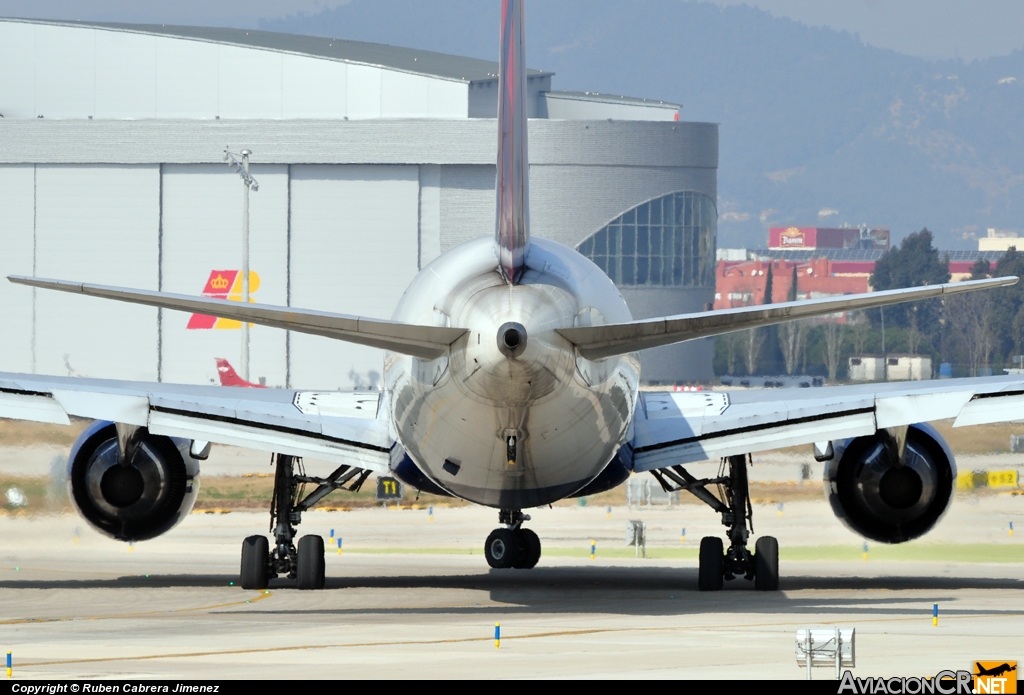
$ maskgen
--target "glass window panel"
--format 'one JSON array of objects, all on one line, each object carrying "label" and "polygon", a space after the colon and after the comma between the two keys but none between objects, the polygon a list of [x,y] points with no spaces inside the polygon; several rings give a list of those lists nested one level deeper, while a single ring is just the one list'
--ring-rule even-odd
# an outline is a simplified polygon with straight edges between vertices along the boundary
[{"label": "glass window panel", "polygon": [[649,229],[647,225],[637,224],[637,256],[650,256]]},{"label": "glass window panel", "polygon": [[662,210],[663,198],[648,202],[650,209],[650,216],[649,223],[652,225],[658,225],[662,224]]},{"label": "glass window panel", "polygon": [[632,257],[635,253],[635,227],[624,227],[622,231],[622,238],[621,255],[624,257]]},{"label": "glass window panel", "polygon": [[618,257],[609,257],[607,265],[606,273],[613,283],[619,284],[619,280],[620,276],[619,271],[619,261]]},{"label": "glass window panel", "polygon": [[619,284],[627,286],[634,285],[635,283],[635,271],[634,258],[625,256],[621,258],[621,272]]},{"label": "glass window panel", "polygon": [[578,249],[579,253],[590,258],[593,254],[594,240],[591,238],[581,243]]},{"label": "glass window panel", "polygon": [[603,255],[608,253],[608,235],[607,231],[603,231],[594,236],[593,251],[594,254],[601,254]]},{"label": "glass window panel", "polygon": [[593,262],[604,272],[607,273],[608,260],[607,256],[596,256],[592,258]]},{"label": "glass window panel", "polygon": [[650,255],[653,257],[662,255],[662,228],[652,226],[650,229]]},{"label": "glass window panel", "polygon": [[646,203],[636,208],[636,220],[638,224],[647,224],[649,220],[649,212],[650,204]]},{"label": "glass window panel", "polygon": [[673,271],[672,284],[676,286],[682,285],[682,258],[677,256],[673,262]]},{"label": "glass window panel", "polygon": [[626,224],[635,224],[636,220],[636,209],[631,209],[631,210],[623,214],[621,218],[621,223]]},{"label": "glass window panel", "polygon": [[620,251],[620,247],[621,227],[618,225],[611,225],[608,229],[608,252],[609,256],[617,256]]},{"label": "glass window panel", "polygon": [[662,258],[659,256],[652,256],[650,260],[649,275],[650,273],[650,284],[656,286],[662,285]]},{"label": "glass window panel", "polygon": [[649,259],[643,256],[637,257],[636,268],[636,285],[647,285],[649,278]]}]

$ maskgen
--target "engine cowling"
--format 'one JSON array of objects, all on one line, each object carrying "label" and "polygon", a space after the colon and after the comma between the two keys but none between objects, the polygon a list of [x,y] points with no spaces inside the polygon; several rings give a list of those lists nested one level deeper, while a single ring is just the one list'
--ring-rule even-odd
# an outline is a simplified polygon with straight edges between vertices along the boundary
[{"label": "engine cowling", "polygon": [[892,433],[883,429],[870,436],[861,437],[834,443],[834,457],[826,464],[824,479],[826,494],[836,516],[855,532],[867,538],[884,543],[900,543],[920,537],[932,528],[947,510],[952,499],[956,477],[955,460],[945,441],[934,428],[926,424],[908,426],[903,456],[899,456],[899,445]]},{"label": "engine cowling", "polygon": [[84,431],[72,448],[68,465],[68,481],[70,497],[81,516],[101,533],[122,541],[139,541],[153,538],[171,529],[191,511],[199,491],[199,463],[190,454],[190,440],[149,434],[144,428],[135,432],[127,465],[121,465],[116,426],[113,422],[97,421]]}]

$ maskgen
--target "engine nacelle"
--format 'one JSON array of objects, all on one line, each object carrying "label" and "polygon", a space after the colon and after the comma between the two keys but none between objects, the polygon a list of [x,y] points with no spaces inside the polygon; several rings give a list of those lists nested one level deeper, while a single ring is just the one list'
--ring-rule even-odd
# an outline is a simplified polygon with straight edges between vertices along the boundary
[{"label": "engine nacelle", "polygon": [[190,440],[149,434],[143,427],[136,431],[128,448],[129,458],[126,465],[121,465],[116,424],[98,420],[86,429],[73,446],[68,462],[68,482],[70,497],[81,516],[101,533],[122,541],[139,541],[153,538],[171,529],[191,511],[199,491],[199,463],[190,454]]},{"label": "engine nacelle", "polygon": [[826,494],[836,516],[855,532],[872,540],[887,543],[900,543],[920,537],[933,527],[949,507],[956,479],[955,460],[945,441],[934,428],[926,424],[908,426],[902,461],[899,455],[899,443],[889,431],[881,430],[874,435],[836,442],[833,457],[826,465],[824,479]]}]

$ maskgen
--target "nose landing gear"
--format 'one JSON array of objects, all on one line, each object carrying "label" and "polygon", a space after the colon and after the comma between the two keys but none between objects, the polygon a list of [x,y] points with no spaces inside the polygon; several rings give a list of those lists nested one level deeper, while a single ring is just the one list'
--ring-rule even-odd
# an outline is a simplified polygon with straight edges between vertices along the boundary
[{"label": "nose landing gear", "polygon": [[532,569],[541,557],[541,542],[536,533],[529,529],[521,527],[524,521],[529,521],[530,517],[519,510],[501,510],[499,514],[499,523],[505,524],[505,528],[494,529],[485,540],[484,553],[489,566],[496,569]]},{"label": "nose landing gear", "polygon": [[[754,581],[755,590],[776,591],[779,585],[778,554],[778,542],[774,537],[766,536],[758,539],[753,554],[747,549],[747,542],[753,530],[747,475],[747,456],[739,455],[723,459],[723,469],[717,478],[699,480],[687,472],[683,466],[678,465],[652,472],[666,491],[687,490],[721,514],[723,524],[728,528],[729,548],[723,552],[723,541],[716,537],[706,537],[701,540],[699,555],[698,588],[702,591],[713,591],[722,589],[724,581],[741,576]],[[720,486],[720,498],[714,495],[705,488],[712,484]],[[728,474],[723,470],[728,464]]]}]

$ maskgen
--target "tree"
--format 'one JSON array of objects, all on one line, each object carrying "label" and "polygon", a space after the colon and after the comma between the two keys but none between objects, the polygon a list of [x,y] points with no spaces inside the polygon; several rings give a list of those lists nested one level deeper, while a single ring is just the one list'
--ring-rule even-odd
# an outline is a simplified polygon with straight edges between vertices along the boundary
[{"label": "tree", "polygon": [[962,357],[962,361],[968,366],[971,376],[978,376],[980,367],[988,363],[992,347],[992,336],[989,326],[991,315],[991,292],[979,291],[948,296],[945,300],[946,314],[950,329],[948,334],[954,350]]},{"label": "tree", "polygon": [[991,263],[980,256],[973,265],[972,264],[970,279],[973,280],[988,278],[991,272]]},{"label": "tree", "polygon": [[[1024,283],[1019,284],[984,293],[990,295],[989,329],[991,334],[993,352],[997,357],[997,361],[1002,364],[1010,364],[1012,355],[1024,353],[1020,332],[1014,325],[1022,323],[1017,318],[1024,308]],[[1024,275],[1024,255],[1014,247],[1010,247],[1004,255],[1000,257],[991,273],[993,277],[1018,276]]]},{"label": "tree", "polygon": [[[794,374],[806,339],[807,323],[803,321],[788,321],[779,326],[778,336],[786,373],[790,375]],[[798,278],[796,265],[794,262],[791,284],[787,294],[787,301],[796,301],[798,290]]]},{"label": "tree", "polygon": [[760,355],[761,349],[765,341],[765,335],[766,329],[762,328],[754,328],[745,331],[745,361],[748,374],[753,375],[756,371]]},{"label": "tree", "polygon": [[[769,373],[773,372],[777,373],[783,361],[783,356],[779,348],[779,325],[773,325],[758,329],[751,329],[760,332],[760,336],[756,340],[758,346],[756,363],[761,363],[764,369]],[[764,305],[772,304],[774,291],[773,272],[774,261],[769,261],[768,265],[765,288],[762,303]],[[754,345],[750,342],[749,347]]]},{"label": "tree", "polygon": [[[930,231],[926,228],[904,238],[898,247],[892,247],[877,261],[870,280],[872,288],[877,291],[921,286],[949,282],[950,278],[948,259],[940,259]],[[941,325],[942,309],[941,300],[928,300],[909,304],[897,304],[885,308],[884,320],[891,327],[908,328],[915,336],[922,330],[936,345]],[[881,309],[874,309],[867,312],[873,326],[880,326],[882,322]],[[915,349],[921,338],[915,337],[913,342]]]},{"label": "tree", "polygon": [[824,324],[824,332],[826,345],[825,356],[825,365],[827,369],[829,381],[835,383],[838,371],[844,332],[842,325],[835,321],[826,321]]}]

